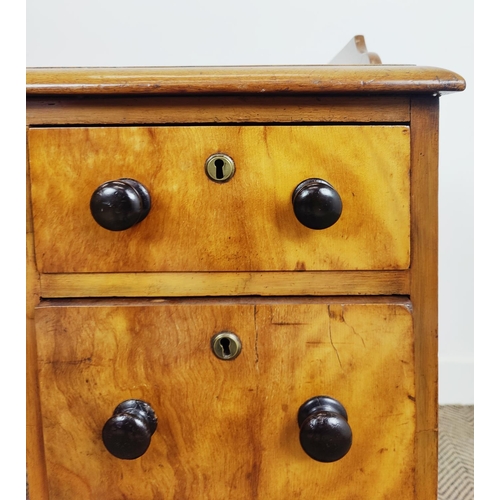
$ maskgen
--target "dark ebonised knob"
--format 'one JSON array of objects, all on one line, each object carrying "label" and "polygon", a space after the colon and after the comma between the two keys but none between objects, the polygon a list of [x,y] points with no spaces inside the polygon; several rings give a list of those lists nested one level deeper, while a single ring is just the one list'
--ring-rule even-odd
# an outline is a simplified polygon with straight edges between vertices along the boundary
[{"label": "dark ebonised knob", "polygon": [[295,215],[299,222],[308,228],[318,230],[328,228],[337,222],[341,215],[342,211],[342,201],[338,192],[325,180],[314,178],[303,180],[295,189],[292,196],[292,202]]},{"label": "dark ebonised knob", "polygon": [[305,452],[313,459],[320,462],[334,462],[345,456],[351,447],[352,441],[352,432],[347,420],[348,420],[346,410],[340,402],[327,396],[318,396],[310,399],[301,406],[298,413],[298,422],[300,429],[300,443]]},{"label": "dark ebonised knob", "polygon": [[157,419],[154,411],[149,404],[143,401],[131,399],[120,403],[115,409],[113,415],[105,424],[102,431],[102,439],[105,446],[110,453],[116,457],[121,459],[130,460],[138,458],[144,454],[150,445],[151,437],[154,433],[157,427]]},{"label": "dark ebonised knob", "polygon": [[90,209],[93,217],[97,223],[106,229],[113,231],[120,231],[128,229],[140,222],[148,215],[151,206],[151,202],[149,193],[145,187],[134,179],[122,178],[112,181],[106,182],[98,187],[94,192],[90,201]]}]

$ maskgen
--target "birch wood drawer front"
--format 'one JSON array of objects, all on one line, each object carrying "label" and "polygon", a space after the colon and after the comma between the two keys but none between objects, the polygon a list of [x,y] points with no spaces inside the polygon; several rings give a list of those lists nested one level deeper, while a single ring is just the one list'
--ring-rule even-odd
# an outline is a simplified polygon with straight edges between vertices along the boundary
[{"label": "birch wood drawer front", "polygon": [[[410,302],[404,299],[379,298],[291,299],[76,300],[42,301],[36,312],[43,432],[50,499],[112,500],[119,499],[308,499],[365,500],[369,498],[408,500],[414,498],[415,389],[413,324]],[[352,446],[342,459],[325,465],[304,453],[299,440],[298,409],[307,399],[323,395],[331,396],[344,404],[352,434]],[[124,460],[112,455],[103,444],[100,433],[118,404],[131,398],[148,402],[156,413],[157,427],[145,452],[139,460]],[[211,338],[220,331],[231,331],[241,339],[241,355],[229,361],[219,359],[211,351]]]},{"label": "birch wood drawer front", "polygon": [[[408,269],[410,256],[410,142],[408,126],[281,126],[96,127],[74,128],[32,128],[29,132],[29,151],[36,257],[39,271],[45,273],[94,272],[351,270]],[[123,178],[133,179],[145,187],[150,195],[151,209],[142,221],[127,230],[111,231],[100,226],[91,215],[89,204],[93,193],[102,183]],[[301,181],[317,177],[331,184],[341,198],[342,214],[333,226],[320,230],[311,229],[298,222],[292,203],[292,194]],[[213,182],[205,172],[205,162],[214,153],[224,153],[234,160],[235,173],[226,183]]]}]

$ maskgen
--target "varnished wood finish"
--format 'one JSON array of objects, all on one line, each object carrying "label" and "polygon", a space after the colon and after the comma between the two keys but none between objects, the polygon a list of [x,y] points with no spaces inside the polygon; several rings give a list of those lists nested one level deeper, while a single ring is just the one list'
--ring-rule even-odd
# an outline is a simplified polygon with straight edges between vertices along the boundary
[{"label": "varnished wood finish", "polygon": [[[46,192],[33,216],[28,185],[27,241],[27,457],[30,500],[96,499],[137,498],[231,498],[273,500],[284,498],[435,500],[437,473],[437,176],[438,95],[466,88],[461,76],[438,68],[334,66],[287,68],[39,69],[27,71],[27,121],[30,131],[42,126],[136,126],[222,125],[229,126],[282,124],[283,128],[334,124],[362,129],[384,125],[410,126],[406,136],[410,183],[405,202],[411,216],[409,267],[400,270],[312,271],[303,265],[288,271],[230,272],[222,265],[217,272],[126,272],[117,264],[115,272],[38,274],[42,256],[36,242],[40,213],[46,218],[53,196]],[[297,409],[307,398],[326,393],[345,404],[354,433],[353,449],[339,463],[311,465],[298,444]],[[151,449],[141,459],[117,466],[97,436],[112,407],[127,398],[151,396],[158,400],[161,415],[173,415],[155,435]],[[213,330],[236,326],[244,341],[242,354],[232,362],[221,361],[205,353]],[[53,224],[66,224],[72,217],[69,209],[59,206]],[[45,251],[47,259],[67,235],[60,232]],[[90,151],[74,142],[69,144],[85,159]],[[100,180],[87,178],[85,189],[95,189]],[[96,495],[91,489],[109,487],[112,494]],[[208,411],[202,411],[191,394],[199,395]],[[305,481],[313,483],[313,496],[303,488]],[[383,156],[386,145],[380,144],[372,151]],[[34,309],[42,297],[61,297],[42,301],[35,316]],[[184,296],[184,300],[164,300],[164,296]],[[98,406],[99,396],[104,395],[109,404]],[[39,405],[39,380],[43,402],[43,414]],[[277,183],[278,187],[289,177],[288,170]],[[132,488],[119,496],[117,487]],[[131,475],[115,479],[125,469]],[[386,296],[407,295],[409,300]],[[60,175],[52,165],[47,171]],[[185,396],[180,407],[173,403]],[[348,298],[333,295],[362,295]]]},{"label": "varnished wood finish", "polygon": [[315,94],[334,93],[346,94],[387,93],[444,93],[464,90],[465,83],[462,77],[450,71],[432,67],[374,65],[370,66],[347,66],[320,65],[316,66],[281,66],[215,67],[127,68],[36,68],[28,69],[26,89],[28,95],[38,94],[44,95],[127,94],[216,94],[311,93]]},{"label": "varnished wood finish", "polygon": [[410,294],[414,308],[416,383],[417,408],[416,421],[417,428],[416,453],[418,458],[416,471],[417,487],[417,498],[421,500],[435,498],[437,494],[438,410],[438,211],[438,144],[439,102],[437,98],[412,98],[412,190],[411,207],[413,215],[412,220],[412,270],[410,286]]},{"label": "varnished wood finish", "polygon": [[82,96],[77,100],[67,97],[55,96],[51,98],[36,95],[28,97],[26,106],[27,120],[30,125],[52,125],[142,124],[209,123],[301,123],[316,122],[407,123],[410,119],[408,96],[383,96],[377,95],[355,96],[295,96],[269,95],[215,96]]},{"label": "varnished wood finish", "polygon": [[381,59],[376,53],[368,51],[365,40],[363,35],[355,35],[348,43],[330,62],[330,64],[342,65],[371,64],[381,64]]},{"label": "varnished wood finish", "polygon": [[[337,500],[365,500],[369,498],[413,499],[413,480],[415,423],[412,317],[409,301],[396,299],[324,299],[234,300],[107,301],[43,302],[36,311],[44,432],[51,499],[186,498],[216,500],[229,497],[241,499],[302,498],[331,499],[333,490]],[[316,394],[332,394],[346,406],[354,437],[352,448],[339,463],[326,465],[311,460],[300,447],[296,413],[303,402]],[[115,404],[130,397],[148,401],[155,409],[159,424],[146,453],[136,461],[119,461],[106,451],[100,439],[101,428]],[[222,329],[233,331],[242,339],[243,352],[232,362],[218,360],[210,350],[210,337]]]},{"label": "varnished wood finish", "polygon": [[[30,160],[38,270],[44,273],[77,272],[206,271],[258,271],[406,269],[409,264],[410,213],[409,208],[409,129],[405,126],[273,126],[223,127],[200,127],[51,128],[30,130]],[[104,182],[123,177],[134,178],[150,191],[152,207],[146,219],[132,228],[121,232],[109,231],[98,226],[90,214],[89,201],[94,190]],[[318,177],[331,183],[342,198],[343,210],[341,218],[333,227],[318,232],[305,227],[295,218],[291,200],[296,185],[311,177]],[[205,162],[210,155],[220,152],[228,154],[236,163],[236,173],[228,183],[218,184],[210,180],[204,172]]]},{"label": "varnished wood finish", "polygon": [[[31,499],[48,500],[48,490],[44,448],[40,407],[37,363],[36,330],[34,316],[34,309],[39,302],[40,294],[40,277],[36,269],[35,252],[32,217],[29,172],[29,162],[27,162],[26,175],[26,461],[28,472],[28,480]],[[25,157],[28,159],[28,143]]]},{"label": "varnished wood finish", "polygon": [[42,296],[48,298],[81,297],[112,297],[117,295],[117,289],[122,297],[202,296],[255,295],[269,296],[278,295],[409,295],[410,270],[402,271],[344,271],[272,272],[260,273],[256,272],[156,273],[117,273],[113,274],[101,273],[75,274],[42,274],[40,278]]}]

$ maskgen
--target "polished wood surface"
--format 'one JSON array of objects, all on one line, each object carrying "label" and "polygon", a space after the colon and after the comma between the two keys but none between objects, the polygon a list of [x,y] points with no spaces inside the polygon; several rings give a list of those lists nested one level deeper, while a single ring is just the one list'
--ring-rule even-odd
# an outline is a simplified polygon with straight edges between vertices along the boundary
[{"label": "polished wood surface", "polygon": [[[440,69],[405,66],[285,68],[41,69],[27,71],[28,170],[27,253],[27,464],[31,500],[136,498],[115,488],[131,487],[137,498],[209,498],[208,485],[216,498],[267,499],[281,499],[283,487],[290,498],[305,498],[304,481],[314,482],[314,498],[363,500],[370,498],[429,500],[437,497],[437,228],[438,95],[466,88],[462,76]],[[126,138],[130,126],[152,151],[159,144],[137,132],[143,129],[192,128],[196,124],[241,128],[279,124],[283,129],[314,128],[403,130],[398,141],[379,135],[373,145],[345,143],[355,154],[371,152],[369,165],[381,165],[385,156],[406,158],[402,164],[407,177],[403,203],[408,237],[406,265],[401,269],[345,270],[316,270],[300,265],[285,271],[230,271],[222,266],[216,271],[188,272],[184,271],[128,272],[111,262],[115,247],[104,256],[105,264],[118,272],[41,272],[44,261],[79,267],[87,249],[73,239],[75,264],[56,248],[68,238],[67,222],[75,218],[59,198],[51,214],[52,192],[38,191],[37,209],[32,211],[30,167],[39,168],[33,161],[61,148],[72,165],[86,163],[90,157],[114,159],[100,169],[109,173],[115,157],[121,158],[118,144],[79,142],[83,130],[104,130]],[[298,445],[298,426],[292,415],[305,400],[325,389],[346,406],[355,433],[353,449],[325,475],[325,464],[309,463]],[[98,434],[114,407],[129,396],[157,398],[161,414],[173,415],[141,460],[124,463],[105,452]],[[206,338],[217,328],[227,328],[237,325],[245,344],[243,354],[233,362],[219,362],[207,349]],[[68,187],[92,191],[101,182],[89,175],[83,188],[80,171],[74,170]],[[331,154],[331,138],[319,134],[313,156],[298,154],[303,159]],[[65,161],[46,163],[48,174],[65,176]],[[158,232],[141,246],[139,240],[130,248],[141,260]],[[385,211],[383,199],[366,207],[370,219]],[[189,397],[175,406],[187,386],[203,399],[205,407]],[[389,241],[376,259],[385,259],[396,252]],[[288,182],[291,172],[279,168],[278,188]],[[281,135],[279,146],[295,158],[297,153]],[[199,467],[177,460],[180,456],[199,459]],[[53,186],[40,169],[36,175],[43,186]],[[275,220],[263,232],[267,243],[276,243],[270,237]],[[359,184],[369,194],[370,170]],[[100,496],[91,490],[109,487],[113,494]],[[38,227],[47,216],[54,226],[40,231]],[[245,207],[244,214],[255,222],[257,216]],[[209,380],[218,382],[214,391],[207,390]],[[226,456],[220,450],[237,443]],[[45,239],[43,256],[37,238]],[[196,439],[199,426],[206,441]],[[195,145],[181,150],[194,155]],[[390,186],[402,184],[384,176]],[[31,139],[47,137],[47,145]],[[140,151],[137,141],[125,142]],[[114,479],[125,470],[132,475]],[[155,189],[170,191],[153,181]],[[195,418],[212,424],[207,429]],[[264,206],[278,206],[267,198]],[[199,366],[208,376],[198,377]],[[216,476],[207,473],[216,464]],[[377,419],[388,425],[372,426]],[[252,468],[243,460],[250,455]],[[46,240],[52,230],[57,238]],[[349,142],[365,136],[349,136]],[[179,295],[183,300],[166,300]]]},{"label": "polished wood surface", "polygon": [[410,294],[414,308],[416,383],[417,411],[416,418],[417,431],[416,452],[418,459],[416,471],[417,487],[417,499],[436,498],[437,488],[438,434],[438,247],[438,149],[439,100],[432,97],[412,98],[412,190],[411,207],[413,215],[412,222],[412,274]]},{"label": "polished wood surface", "polygon": [[135,96],[81,96],[76,100],[66,96],[28,96],[26,107],[27,121],[32,125],[54,125],[141,124],[218,123],[307,123],[311,122],[366,123],[408,123],[410,119],[410,109],[408,96],[367,95],[363,96],[312,96],[254,95],[232,96],[152,96],[148,94]]},{"label": "polished wood surface", "polygon": [[31,68],[27,70],[26,94],[55,95],[121,94],[217,94],[312,93],[316,94],[333,93],[347,94],[385,93],[444,93],[464,90],[465,83],[462,77],[454,72],[434,67],[373,65],[369,66],[349,66],[319,65],[315,66],[192,67],[143,68]]},{"label": "polished wood surface", "polygon": [[36,268],[34,234],[32,218],[29,171],[29,162],[27,162],[26,175],[26,453],[27,475],[31,491],[36,493],[30,498],[40,500],[48,500],[47,474],[45,464],[45,455],[42,431],[42,423],[38,381],[36,335],[37,337],[34,315],[35,308],[39,302],[41,294],[40,276]]},{"label": "polished wood surface", "polygon": [[[176,271],[258,271],[407,269],[410,257],[409,162],[409,128],[405,126],[267,126],[193,127],[55,128],[30,130],[30,155],[37,264],[41,273]],[[99,227],[90,214],[89,201],[94,190],[104,182],[123,177],[134,178],[150,191],[152,208],[145,220],[125,231],[113,232]],[[342,197],[343,211],[340,220],[331,228],[316,231],[302,226],[294,215],[291,198],[296,185],[311,177],[319,177],[331,183]],[[236,163],[236,173],[230,181],[220,184],[211,181],[204,172],[206,158],[219,151],[228,154]]]},{"label": "polished wood surface", "polygon": [[[414,362],[411,306],[408,300],[386,298],[298,299],[131,300],[43,301],[36,312],[44,435],[51,498],[108,499],[130,498],[193,499],[311,498],[328,499],[355,500],[370,498],[413,499],[413,484],[415,424]],[[317,394],[330,394],[345,405],[354,437],[351,451],[337,463],[323,464],[310,459],[300,447],[297,410],[304,401]],[[143,399],[154,407],[159,423],[148,450],[141,458],[131,461],[118,460],[105,450],[100,437],[101,429],[116,404],[130,398]],[[242,338],[243,352],[233,361],[221,361],[211,353],[210,338],[221,330],[230,330]]]}]

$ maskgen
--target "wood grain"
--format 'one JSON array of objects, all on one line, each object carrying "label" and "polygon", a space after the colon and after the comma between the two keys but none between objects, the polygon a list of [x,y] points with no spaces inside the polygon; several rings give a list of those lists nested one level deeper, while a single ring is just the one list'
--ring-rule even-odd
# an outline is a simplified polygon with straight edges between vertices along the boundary
[{"label": "wood grain", "polygon": [[[41,414],[38,381],[35,316],[35,307],[39,304],[40,294],[40,278],[36,268],[34,239],[31,206],[31,198],[29,184],[29,162],[27,162],[26,175],[26,460],[29,484],[29,493],[31,500],[48,500],[48,489],[45,462],[44,447],[42,432],[42,418]],[[26,159],[30,155],[27,150]]]},{"label": "wood grain", "polygon": [[416,476],[417,480],[416,499],[425,500],[437,497],[438,435],[437,425],[438,413],[438,140],[439,102],[437,98],[412,98],[412,195],[411,199],[412,227],[411,299],[414,307],[416,390],[417,412],[416,416],[417,434],[416,444],[417,462]]},{"label": "wood grain", "polygon": [[[221,126],[217,127],[116,127],[30,129],[31,182],[38,270],[45,273],[92,272],[358,270],[406,269],[409,265],[410,235],[409,186],[409,128],[404,126]],[[110,232],[97,225],[89,212],[89,201],[94,190],[104,181],[130,176],[145,185],[151,193],[152,209],[145,221],[126,231]],[[302,180],[317,176],[328,181],[338,190],[343,202],[343,215],[334,226],[321,232],[303,227],[295,218],[291,202],[292,191]],[[228,183],[219,184],[209,180],[204,171],[205,160],[215,152],[224,152],[235,160],[236,174]]]},{"label": "wood grain", "polygon": [[[331,499],[333,490],[337,500],[365,500],[369,498],[413,499],[414,471],[414,374],[412,320],[409,302],[398,299],[316,299],[206,300],[105,300],[43,301],[36,313],[44,434],[51,499],[141,498],[168,499],[189,498],[195,500],[295,498]],[[346,407],[354,436],[353,448],[341,461],[331,464],[316,463],[304,454],[298,442],[297,409],[307,398],[325,393],[340,400]],[[130,397],[150,401],[160,421],[147,453],[136,461],[120,461],[109,454],[100,441],[100,431],[116,404]],[[221,329],[233,331],[242,339],[243,349],[239,357],[230,362],[219,361],[210,351],[210,338]]]},{"label": "wood grain", "polygon": [[[31,129],[29,158],[34,160],[34,222],[28,185],[27,242],[27,461],[31,500],[50,500],[54,500],[135,498],[156,499],[282,498],[435,500],[437,487],[437,179],[438,95],[465,89],[464,79],[453,72],[424,66],[215,68],[31,69],[27,71],[27,125],[92,125],[86,129]],[[300,150],[284,135],[239,145],[238,152],[257,152],[258,162],[237,161],[238,175],[244,165],[247,182],[269,188],[267,197],[246,203],[221,194],[211,198],[213,187],[203,176],[190,174],[188,195],[176,197],[169,174],[183,171],[170,155],[170,145],[154,125],[211,125],[223,123],[241,131],[240,125],[295,124],[290,130],[321,127],[335,123],[364,131],[361,136],[345,135],[341,146],[341,181],[350,186],[351,159],[342,156],[347,148],[370,159],[354,177],[362,177],[379,170],[386,186],[405,186],[389,208],[374,199],[369,187],[378,183],[369,177],[354,184],[368,195],[367,218],[348,229],[366,229],[365,254],[380,232],[372,218],[387,213],[399,215],[398,197],[402,199],[407,262],[398,269],[346,270],[361,254],[347,252],[351,232],[341,242],[347,261],[324,264],[323,247],[333,256],[340,241],[311,245],[309,255],[319,269],[344,269],[315,271],[297,259],[284,264],[280,237],[268,229],[240,232],[241,219],[233,216],[237,240],[229,261],[227,214],[209,243],[212,258],[222,248],[224,262],[240,262],[244,271],[199,266],[203,245],[186,231],[178,241],[161,242],[171,217],[166,199],[157,214],[114,243],[94,236],[95,228],[78,226],[85,205],[94,186],[95,171],[109,176],[147,173],[152,192],[174,196],[178,214],[187,206],[208,232],[207,207],[185,202],[192,196],[236,205],[243,221],[257,221],[256,208],[271,207],[274,218],[263,225],[271,229],[286,215],[277,202],[294,171],[311,173],[311,162],[302,168],[295,162],[321,158],[319,170],[336,176],[336,169],[320,165],[328,155],[338,158],[332,137],[319,134]],[[297,409],[307,398],[325,392],[345,403],[355,435],[352,451],[336,464],[317,464],[306,457],[298,445]],[[117,403],[129,397],[148,398],[162,418],[147,455],[135,462],[122,462],[110,456],[100,443],[100,429]],[[243,354],[233,362],[219,362],[209,351],[207,339],[221,328],[232,328],[243,338]],[[211,147],[226,147],[217,137],[194,135],[174,154],[193,156],[207,138]],[[386,124],[408,125],[412,128],[399,136],[373,134],[367,147],[365,131]],[[270,144],[276,161],[285,159],[294,168],[274,170],[268,185],[264,166]],[[170,271],[170,255],[195,262],[200,272]],[[155,272],[135,272],[137,261],[143,266],[155,244],[158,251]],[[388,156],[406,176],[406,184],[381,168]],[[392,239],[376,249],[376,258],[394,262]],[[285,271],[248,271],[266,259]],[[300,295],[373,294],[382,296],[338,298]],[[44,300],[34,313],[40,297],[97,297],[92,299]],[[58,274],[39,274],[49,260]],[[160,298],[169,295],[192,296],[182,300]],[[285,296],[228,298],[224,295]],[[353,240],[362,249],[361,231]],[[382,297],[386,295],[409,295],[406,299]],[[253,245],[262,239],[261,254]],[[128,172],[114,169],[118,161]],[[118,125],[115,130],[95,125]],[[141,301],[141,295],[159,298]]]},{"label": "wood grain", "polygon": [[461,76],[448,70],[432,67],[375,65],[369,66],[347,66],[320,65],[316,66],[277,66],[218,67],[114,68],[29,68],[26,73],[26,91],[28,95],[138,94],[215,94],[312,93],[316,94],[333,93],[348,94],[387,93],[444,93],[464,90],[465,82]]},{"label": "wood grain", "polygon": [[239,96],[200,96],[196,95],[174,96],[139,95],[135,96],[55,96],[51,98],[36,95],[28,97],[26,105],[27,120],[30,125],[60,125],[73,124],[86,125],[109,124],[120,124],[231,123],[265,123],[294,122],[299,123],[316,122],[408,123],[410,118],[408,96],[367,95],[363,96],[324,95],[320,96],[247,95]]},{"label": "wood grain", "polygon": [[46,298],[85,297],[101,297],[196,296],[263,295],[408,295],[410,274],[409,270],[399,271],[331,271],[244,273],[239,272],[185,273],[132,273],[44,274],[40,276],[41,295]]}]

